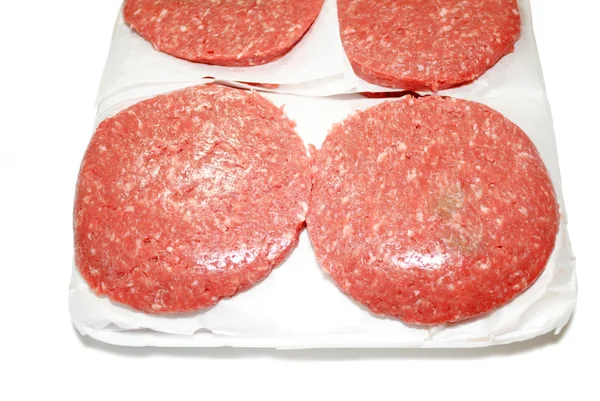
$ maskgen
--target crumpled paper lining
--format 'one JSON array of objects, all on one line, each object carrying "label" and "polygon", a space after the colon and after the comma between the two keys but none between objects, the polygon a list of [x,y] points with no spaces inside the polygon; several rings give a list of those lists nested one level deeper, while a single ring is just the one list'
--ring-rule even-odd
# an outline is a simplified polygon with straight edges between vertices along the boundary
[{"label": "crumpled paper lining", "polygon": [[[504,114],[518,125],[532,138],[547,166],[556,189],[562,212],[562,222],[554,251],[544,272],[532,287],[507,305],[483,317],[461,324],[429,328],[407,326],[396,320],[374,316],[363,307],[344,295],[319,267],[306,232],[302,233],[299,245],[292,255],[265,280],[253,288],[231,299],[224,300],[212,308],[201,312],[174,316],[148,315],[95,296],[75,270],[70,291],[70,304],[73,323],[81,333],[111,343],[127,345],[186,346],[233,346],[290,348],[346,347],[478,347],[524,340],[560,329],[567,323],[574,307],[577,289],[573,259],[568,238],[552,122],[548,104],[543,93],[514,89],[495,88],[484,93],[472,93],[464,98],[484,103]],[[287,114],[297,122],[297,130],[305,142],[320,146],[330,126],[357,110],[382,102],[387,99],[368,99],[356,94],[321,98],[311,98],[286,94],[262,93],[270,100],[283,107]],[[123,101],[115,105],[105,101],[100,106],[97,122],[146,97],[178,89],[192,83],[167,85],[145,85],[123,92]]]},{"label": "crumpled paper lining", "polygon": [[[342,93],[371,92],[388,92],[397,90],[367,83],[355,75],[345,54],[340,37],[337,16],[336,0],[325,0],[320,15],[306,35],[288,54],[278,61],[260,66],[240,68],[205,65],[178,59],[155,50],[151,44],[132,31],[125,23],[120,12],[115,25],[111,47],[97,98],[99,104],[106,101],[113,103],[118,102],[111,98],[123,91],[146,85],[177,84],[184,82],[195,82],[207,77],[212,77],[233,82],[249,82],[280,85],[277,89],[267,91],[312,96],[329,96]],[[496,88],[527,90],[532,94],[544,95],[544,88],[534,35],[529,0],[518,0],[523,26],[521,37],[516,44],[514,52],[504,57],[493,67],[471,84],[438,92],[444,95],[459,97],[488,93]]]}]

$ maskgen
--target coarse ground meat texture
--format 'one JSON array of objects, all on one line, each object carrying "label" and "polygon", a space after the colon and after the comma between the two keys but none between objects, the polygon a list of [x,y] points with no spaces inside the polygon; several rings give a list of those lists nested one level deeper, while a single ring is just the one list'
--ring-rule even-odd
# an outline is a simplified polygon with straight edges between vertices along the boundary
[{"label": "coarse ground meat texture", "polygon": [[324,0],[131,0],[126,0],[123,12],[126,23],[147,40],[158,50],[189,61],[226,66],[250,66],[264,64],[279,59],[291,50],[302,38],[317,18]]},{"label": "coarse ground meat texture", "polygon": [[397,318],[411,324],[434,325],[460,321],[481,315],[505,304],[529,287],[542,272],[554,248],[559,225],[559,209],[548,173],[534,145],[520,128],[496,111],[475,102],[431,96],[420,98],[407,97],[397,101],[388,101],[355,114],[333,127],[314,160],[312,190],[307,225],[320,264],[343,291],[375,313]]},{"label": "coarse ground meat texture", "polygon": [[338,13],[342,42],[350,62],[357,76],[371,83],[388,87],[415,90],[440,90],[471,82],[492,67],[505,55],[511,53],[520,34],[521,22],[517,0],[338,0]]},{"label": "coarse ground meat texture", "polygon": [[103,121],[93,137],[83,160],[78,182],[74,216],[76,266],[95,293],[144,312],[163,313],[192,311],[209,306],[249,288],[267,276],[295,248],[307,214],[310,185],[310,168],[304,145],[295,131],[295,124],[277,107],[257,93],[211,85],[194,87],[140,102]]}]

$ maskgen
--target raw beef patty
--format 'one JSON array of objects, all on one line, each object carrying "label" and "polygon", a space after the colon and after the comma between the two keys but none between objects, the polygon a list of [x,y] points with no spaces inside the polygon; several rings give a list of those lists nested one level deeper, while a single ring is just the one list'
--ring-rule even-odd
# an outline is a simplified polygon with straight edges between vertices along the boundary
[{"label": "raw beef patty", "polygon": [[338,0],[338,12],[342,42],[356,75],[369,82],[388,87],[416,90],[441,90],[472,81],[493,66],[505,55],[513,51],[514,45],[520,35],[520,17],[517,0]]},{"label": "raw beef patty", "polygon": [[125,0],[124,17],[127,23],[158,50],[180,58],[196,62],[226,66],[250,66],[268,63],[281,57],[290,51],[301,39],[316,19],[324,0],[143,0]]},{"label": "raw beef patty", "polygon": [[297,243],[307,212],[310,184],[309,166],[303,143],[295,131],[295,125],[280,109],[258,94],[219,86],[197,86],[140,102],[103,121],[97,129],[86,152],[79,176],[74,216],[76,266],[94,292],[144,312],[158,313],[191,311],[213,305],[223,298],[247,289],[265,277],[288,256]]},{"label": "raw beef patty", "polygon": [[355,114],[333,127],[315,158],[313,168],[313,186],[307,224],[319,263],[343,291],[375,313],[398,318],[408,323],[433,325],[460,321],[478,316],[507,303],[530,286],[542,272],[554,247],[559,225],[559,210],[549,175],[534,145],[520,128],[496,111],[475,102],[430,96],[421,98],[407,97],[397,101],[388,101]]}]

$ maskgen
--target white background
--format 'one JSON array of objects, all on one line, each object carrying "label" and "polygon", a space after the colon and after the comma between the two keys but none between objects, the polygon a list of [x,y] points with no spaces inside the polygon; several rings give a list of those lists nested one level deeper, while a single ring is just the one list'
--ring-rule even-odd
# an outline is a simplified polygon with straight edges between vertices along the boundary
[{"label": "white background", "polygon": [[0,219],[0,368],[0,400],[58,397],[83,400],[108,399],[242,399],[254,394],[265,400],[324,399],[471,399],[501,400],[544,399],[600,400],[598,381],[599,342],[600,272],[598,252],[600,248],[599,178],[600,168],[600,60],[600,5],[594,0],[532,0],[534,24],[556,128],[570,232],[577,260],[580,293],[575,317],[560,337],[549,336],[530,342],[490,349],[470,350],[340,350],[284,351],[225,349],[124,349],[103,345],[77,335],[70,324],[67,305],[72,253],[72,205],[76,176],[94,119],[94,101],[120,0],[2,1],[0,29]]}]

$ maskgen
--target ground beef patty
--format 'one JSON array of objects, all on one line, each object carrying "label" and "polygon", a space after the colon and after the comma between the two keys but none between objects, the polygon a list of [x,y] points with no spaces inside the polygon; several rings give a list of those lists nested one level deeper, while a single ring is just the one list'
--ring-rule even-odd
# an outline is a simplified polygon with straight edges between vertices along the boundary
[{"label": "ground beef patty", "polygon": [[460,321],[477,316],[505,304],[530,286],[542,272],[554,247],[559,224],[559,210],[549,175],[535,147],[521,129],[497,112],[479,103],[440,97],[407,98],[396,101],[389,101],[359,112],[333,127],[314,160],[312,197],[307,222],[310,236],[322,267],[337,283],[343,291],[375,313],[398,318],[408,323],[437,324]]},{"label": "ground beef patty", "polygon": [[75,209],[75,233],[76,265],[94,292],[144,312],[157,313],[190,311],[213,305],[224,297],[230,297],[258,282],[283,261],[296,245],[307,213],[310,187],[310,170],[303,143],[294,130],[295,124],[277,107],[256,93],[217,86],[198,86],[140,102],[101,123],[92,139],[83,161],[78,182]]},{"label": "ground beef patty", "polygon": [[228,66],[249,66],[263,64],[276,60],[287,53],[297,44],[313,23],[320,12],[324,0],[145,0],[126,0],[124,8],[124,20],[144,38],[151,42],[156,49],[177,57],[196,62]]},{"label": "ground beef patty", "polygon": [[343,45],[356,75],[369,82],[388,87],[416,90],[441,90],[472,81],[493,66],[503,56],[513,51],[514,45],[520,34],[520,17],[517,0],[338,0],[338,12]]}]

